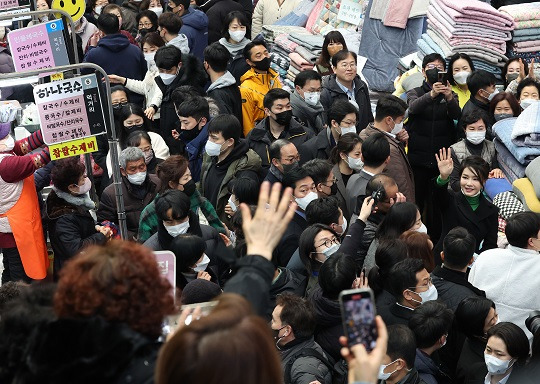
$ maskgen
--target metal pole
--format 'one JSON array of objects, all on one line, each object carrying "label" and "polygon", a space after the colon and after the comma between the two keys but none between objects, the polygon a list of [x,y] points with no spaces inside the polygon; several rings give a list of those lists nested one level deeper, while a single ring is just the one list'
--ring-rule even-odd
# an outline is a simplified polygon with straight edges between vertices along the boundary
[{"label": "metal pole", "polygon": [[[74,70],[86,68],[99,72],[104,77],[105,83],[108,110],[109,112],[110,128],[107,132],[109,144],[109,150],[111,154],[111,159],[113,175],[113,183],[115,190],[118,217],[121,239],[127,239],[127,229],[126,216],[122,192],[120,168],[119,169],[118,157],[118,139],[114,122],[114,117],[112,105],[109,101],[110,93],[110,84],[109,79],[105,71],[99,66],[92,63],[81,63],[55,67],[51,68],[51,70],[61,72],[70,70]],[[49,70],[47,67],[43,69],[13,73],[0,74],[0,81],[9,79],[39,75]]]}]

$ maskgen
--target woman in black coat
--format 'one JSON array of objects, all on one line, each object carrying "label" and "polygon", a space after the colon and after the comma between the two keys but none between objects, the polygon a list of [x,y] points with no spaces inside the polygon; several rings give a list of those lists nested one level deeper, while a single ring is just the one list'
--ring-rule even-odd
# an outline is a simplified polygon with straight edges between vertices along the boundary
[{"label": "woman in black coat", "polygon": [[434,248],[434,257],[436,265],[441,265],[440,254],[444,238],[451,229],[458,226],[465,227],[476,239],[476,253],[479,254],[483,251],[497,247],[498,215],[498,208],[486,199],[482,192],[490,171],[489,164],[479,156],[469,156],[462,162],[459,174],[461,191],[455,192],[448,189],[449,177],[453,169],[453,161],[451,157],[451,150],[442,148],[436,157],[440,174],[435,182],[434,197],[435,204],[440,210],[442,218],[442,232],[438,243]]},{"label": "woman in black coat", "polygon": [[51,178],[53,185],[53,189],[48,196],[46,202],[46,214],[48,221],[49,235],[54,254],[54,275],[56,280],[59,271],[67,260],[74,256],[87,246],[96,244],[103,245],[111,238],[112,232],[110,228],[97,225],[92,212],[95,208],[95,204],[90,198],[88,193],[92,184],[85,174],[85,167],[80,161],[78,156],[56,161],[51,173]]}]

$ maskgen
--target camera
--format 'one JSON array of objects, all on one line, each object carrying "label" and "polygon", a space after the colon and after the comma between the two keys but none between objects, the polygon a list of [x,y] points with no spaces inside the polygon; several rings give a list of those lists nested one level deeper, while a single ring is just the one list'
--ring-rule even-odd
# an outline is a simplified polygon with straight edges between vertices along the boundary
[{"label": "camera", "polygon": [[534,311],[529,314],[529,315],[525,322],[527,328],[533,335],[537,333],[536,332],[540,330],[540,311]]}]

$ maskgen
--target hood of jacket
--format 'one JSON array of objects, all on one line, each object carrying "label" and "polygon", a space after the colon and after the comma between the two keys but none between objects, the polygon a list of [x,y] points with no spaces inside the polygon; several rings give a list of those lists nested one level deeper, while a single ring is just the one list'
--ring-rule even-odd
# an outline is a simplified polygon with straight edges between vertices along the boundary
[{"label": "hood of jacket", "polygon": [[37,382],[48,383],[74,382],[83,383],[114,383],[123,372],[127,369],[134,358],[144,356],[149,361],[148,368],[150,375],[153,368],[159,345],[141,334],[130,329],[127,325],[119,323],[110,323],[99,317],[95,317],[87,319],[60,319],[47,323],[39,325],[29,338],[26,351],[25,366],[17,382]]},{"label": "hood of jacket", "polygon": [[293,292],[300,296],[304,295],[307,283],[307,278],[286,268],[280,268],[280,273],[276,281],[272,283],[270,291],[271,296],[275,296],[283,292]]},{"label": "hood of jacket", "polygon": [[197,30],[202,31],[208,28],[208,19],[202,11],[196,10],[190,7],[187,13],[182,16],[182,20],[183,24]]},{"label": "hood of jacket", "polygon": [[155,79],[156,83],[162,92],[164,100],[168,98],[170,93],[179,86],[184,85],[191,85],[202,90],[207,81],[207,75],[200,61],[194,56],[190,54],[182,54],[182,65],[178,74],[170,85],[166,86],[158,75]]},{"label": "hood of jacket", "polygon": [[322,327],[332,326],[336,324],[341,323],[341,312],[338,300],[332,300],[324,296],[321,288],[318,284],[313,290],[310,295],[310,300],[313,304],[317,318],[317,324]]},{"label": "hood of jacket", "polygon": [[225,74],[212,83],[207,90],[207,93],[215,89],[224,88],[232,85],[236,85],[236,80],[232,74],[228,71]]},{"label": "hood of jacket", "polygon": [[291,103],[293,103],[299,107],[306,110],[308,114],[318,114],[324,110],[324,108],[319,100],[318,104],[315,106],[310,105],[295,91],[296,92],[292,92],[290,97]]},{"label": "hood of jacket", "polygon": [[241,41],[236,44],[231,44],[228,40],[223,37],[219,39],[219,43],[227,48],[231,54],[231,58],[234,59],[238,54],[243,52],[243,50],[248,43],[252,41],[244,37]]},{"label": "hood of jacket", "polygon": [[105,36],[98,41],[98,47],[102,47],[107,49],[113,52],[119,52],[125,49],[130,46],[130,42],[129,42],[128,38],[120,33],[109,35]]},{"label": "hood of jacket", "polygon": [[[267,135],[269,131],[269,117],[267,116],[256,125],[254,129],[250,133],[250,139],[256,141],[265,141],[268,145],[272,144],[268,138]],[[306,130],[302,124],[301,124],[293,117],[290,122],[289,128],[284,130],[288,135],[287,139],[295,136],[307,134]]]},{"label": "hood of jacket", "polygon": [[[235,146],[231,152],[219,165],[220,167],[229,166],[230,164],[246,155],[248,156],[248,162],[254,159],[249,159],[252,155],[250,152],[249,146],[246,140],[240,140],[236,146]],[[259,168],[260,166],[260,158],[259,160]]]},{"label": "hood of jacket", "polygon": [[188,54],[190,50],[189,49],[189,43],[187,37],[183,34],[180,33],[175,37],[173,39],[166,43],[166,45],[171,45],[176,47],[184,54]]}]

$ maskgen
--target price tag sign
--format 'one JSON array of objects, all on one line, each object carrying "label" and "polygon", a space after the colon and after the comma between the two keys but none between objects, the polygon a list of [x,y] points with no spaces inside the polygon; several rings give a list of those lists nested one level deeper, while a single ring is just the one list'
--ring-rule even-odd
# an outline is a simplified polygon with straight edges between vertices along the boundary
[{"label": "price tag sign", "polygon": [[14,9],[21,7],[30,6],[30,0],[0,0],[0,11],[2,11]]},{"label": "price tag sign", "polygon": [[82,76],[38,85],[34,89],[34,97],[38,110],[40,123],[45,143],[49,145],[56,144],[106,133],[102,104],[96,74]]},{"label": "price tag sign", "polygon": [[349,0],[342,0],[340,4],[337,19],[357,26],[361,23],[363,16],[363,8],[362,3]]},{"label": "price tag sign", "polygon": [[173,288],[172,294],[174,298],[175,296],[174,294],[176,286],[176,259],[174,253],[170,251],[154,251],[153,253],[157,263],[162,276],[166,278],[169,281]]},{"label": "price tag sign", "polygon": [[99,149],[98,148],[96,137],[92,136],[90,137],[71,141],[67,141],[63,143],[50,145],[49,149],[51,157],[51,160],[58,160],[64,158],[76,156],[83,154],[95,152]]},{"label": "price tag sign", "polygon": [[16,72],[26,71],[65,65],[69,65],[69,59],[63,33],[64,26],[62,20],[55,20],[25,28],[14,30],[7,35],[10,48]]}]

